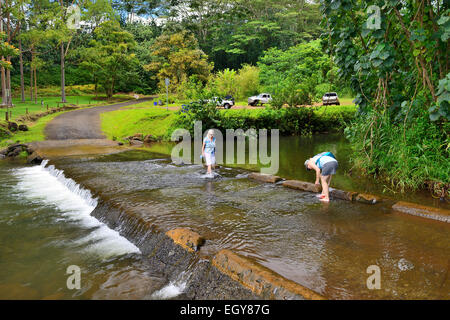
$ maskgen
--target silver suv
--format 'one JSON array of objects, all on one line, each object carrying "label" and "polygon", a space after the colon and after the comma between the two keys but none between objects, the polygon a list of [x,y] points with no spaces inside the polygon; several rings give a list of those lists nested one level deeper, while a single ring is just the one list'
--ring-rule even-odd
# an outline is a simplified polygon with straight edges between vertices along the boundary
[{"label": "silver suv", "polygon": [[334,104],[336,105],[340,105],[340,100],[339,102],[338,94],[334,92],[329,92],[331,93],[325,93],[322,99],[323,105],[330,105]]},{"label": "silver suv", "polygon": [[264,104],[270,103],[272,100],[271,94],[263,93],[257,96],[253,96],[249,98],[248,99],[248,104],[251,106],[256,106],[259,104],[263,105]]}]

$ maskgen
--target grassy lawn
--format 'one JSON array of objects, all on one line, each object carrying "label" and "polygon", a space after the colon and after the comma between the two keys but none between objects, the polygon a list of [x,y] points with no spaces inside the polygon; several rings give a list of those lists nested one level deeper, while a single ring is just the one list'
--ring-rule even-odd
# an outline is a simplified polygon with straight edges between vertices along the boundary
[{"label": "grassy lawn", "polygon": [[[70,112],[70,110],[50,114],[41,118],[34,122],[26,121],[29,131],[24,132],[20,131],[8,137],[3,131],[8,127],[4,113],[7,109],[0,109],[0,149],[12,143],[20,142],[21,143],[26,143],[45,140],[44,129],[49,122],[59,115],[66,112]],[[66,104],[77,104],[81,108],[87,108],[101,105],[104,106],[123,101],[133,100],[135,98],[125,95],[115,95],[112,100],[108,101],[102,100],[91,100],[95,97],[92,95],[84,95],[82,96],[73,96],[67,97],[68,103]],[[48,109],[41,108],[40,105],[37,106],[30,102],[22,103],[20,102],[12,109],[13,113],[13,119],[25,114],[27,107],[30,114],[31,113],[37,113],[46,111]],[[42,99],[49,102],[49,108],[57,106],[57,102],[61,99],[58,97],[46,97]],[[14,98],[12,103],[16,103]]]},{"label": "grassy lawn", "polygon": [[[176,118],[176,111],[172,110],[167,110],[163,107],[154,107],[152,102],[146,102],[134,107],[125,107],[120,110],[101,114],[102,130],[110,140],[122,140],[127,137],[139,133],[146,135],[150,134],[156,137],[160,137],[165,138],[169,129]],[[324,121],[342,114],[356,112],[356,106],[326,106],[324,107],[318,107],[314,112]],[[258,118],[259,114],[265,111],[263,107],[259,109],[242,109],[220,110],[220,112],[233,117],[233,116],[254,118]]]},{"label": "grassy lawn", "polygon": [[[58,103],[62,108],[61,97],[40,97],[37,104],[31,101],[21,102],[19,98],[13,98],[14,107],[7,109],[12,112],[12,120],[16,119],[21,116],[26,114],[27,109],[30,114],[34,113],[38,113],[47,111],[47,104],[50,109],[58,107]],[[96,100],[94,95],[82,95],[80,96],[66,96],[67,104],[68,105],[72,104],[77,105],[84,105],[89,106],[100,105],[112,103],[111,101],[106,101],[102,99]],[[132,97],[121,95],[123,96],[117,95],[112,99],[119,101],[125,100],[129,100],[133,99]],[[5,116],[6,108],[0,108],[0,119],[4,120]],[[44,105],[41,105],[41,100],[43,101]]]},{"label": "grassy lawn", "polygon": [[144,103],[134,108],[127,107],[122,110],[115,111],[101,114],[102,127],[102,131],[106,134],[109,139],[115,140],[119,140],[138,133],[142,133],[146,135],[150,134],[156,137],[164,137],[173,120],[175,119],[175,111],[167,110],[163,108],[150,107],[151,103]]},{"label": "grassy lawn", "polygon": [[44,130],[48,122],[52,121],[56,117],[65,112],[59,112],[52,114],[48,115],[39,119],[34,123],[29,126],[29,131],[25,132],[19,132],[15,134],[11,137],[5,138],[4,140],[0,140],[0,148],[3,148],[9,145],[13,141],[14,143],[18,142],[22,143],[26,143],[45,140]]}]

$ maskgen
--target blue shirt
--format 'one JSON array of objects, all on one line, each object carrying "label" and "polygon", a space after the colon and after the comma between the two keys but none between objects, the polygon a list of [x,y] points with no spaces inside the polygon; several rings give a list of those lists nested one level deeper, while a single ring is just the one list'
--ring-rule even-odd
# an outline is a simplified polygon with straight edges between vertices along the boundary
[{"label": "blue shirt", "polygon": [[216,139],[214,137],[212,141],[207,136],[204,140],[205,148],[205,153],[211,154],[215,154],[216,143]]},{"label": "blue shirt", "polygon": [[337,162],[337,160],[332,157],[328,156],[321,156],[325,153],[320,153],[322,154],[317,155],[312,158],[313,163],[317,164],[316,163],[319,158],[321,159],[317,165],[320,169],[322,169],[324,165],[330,162],[335,161]]}]

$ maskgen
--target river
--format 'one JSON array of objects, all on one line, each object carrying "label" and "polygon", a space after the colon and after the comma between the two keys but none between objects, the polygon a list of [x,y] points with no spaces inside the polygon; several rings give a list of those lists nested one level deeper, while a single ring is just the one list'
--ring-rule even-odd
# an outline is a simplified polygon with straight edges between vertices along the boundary
[{"label": "river", "polygon": [[[147,150],[136,150],[107,156],[87,156],[54,160],[45,166],[30,166],[15,162],[0,162],[0,238],[0,298],[115,299],[145,299],[182,297],[182,285],[177,286],[149,268],[139,249],[120,234],[121,228],[111,229],[90,215],[99,201],[111,203],[166,231],[187,226],[208,239],[201,251],[208,256],[225,247],[248,257],[284,276],[332,299],[450,299],[450,281],[448,277],[450,240],[448,224],[393,213],[388,206],[380,205],[371,206],[337,200],[327,205],[320,203],[313,194],[286,189],[279,185],[262,184],[247,179],[248,168],[219,168],[220,178],[211,181],[204,178],[204,169],[197,165],[175,166],[163,153],[169,153],[171,145],[158,144]],[[346,174],[350,165],[348,144],[337,135],[305,138],[283,137],[280,148],[281,162],[279,176],[312,181],[313,177],[304,171],[303,163],[307,156],[326,150],[334,152],[340,161],[340,171],[333,182],[335,187],[358,191],[383,192],[383,184]],[[83,288],[72,292],[66,285],[66,267],[77,264],[83,271]],[[369,290],[366,285],[368,266],[380,266],[382,286],[380,290]],[[400,197],[417,201],[440,205],[437,201],[420,193]]]}]

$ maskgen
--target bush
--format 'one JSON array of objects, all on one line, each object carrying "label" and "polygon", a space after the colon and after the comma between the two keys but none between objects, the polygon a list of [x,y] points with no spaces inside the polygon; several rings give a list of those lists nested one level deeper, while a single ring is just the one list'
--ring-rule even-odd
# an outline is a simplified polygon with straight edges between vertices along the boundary
[{"label": "bush", "polygon": [[379,114],[374,110],[363,116],[358,117],[345,131],[348,138],[354,145],[355,153],[354,164],[368,173],[383,179],[394,188],[399,188],[402,192],[406,189],[417,189],[423,187],[427,181],[450,183],[449,144],[450,125],[446,121],[441,127],[437,124],[430,121],[429,116],[425,109],[422,112],[408,122],[392,123],[389,113]]},{"label": "bush", "polygon": [[193,134],[195,121],[202,121],[204,128],[214,128],[225,132],[226,129],[242,129],[245,131],[249,129],[279,129],[281,135],[304,135],[343,129],[347,123],[353,119],[356,112],[356,107],[310,108],[284,108],[279,110],[269,107],[262,109],[251,110],[245,109],[219,110],[213,105],[204,105],[196,103],[190,105],[188,111],[179,111],[170,132],[178,128],[183,128],[188,130]]},{"label": "bush", "polygon": [[244,65],[239,71],[237,77],[238,93],[236,98],[240,100],[244,100],[251,96],[259,94],[261,89],[260,87],[259,74],[259,68],[255,66],[248,65]]}]

